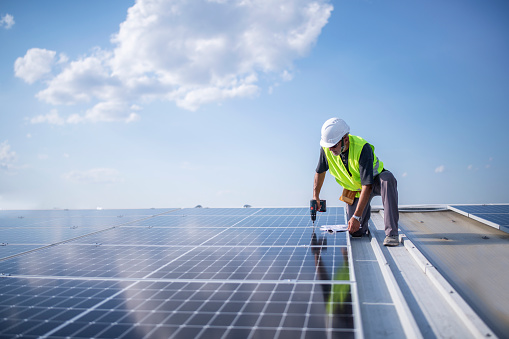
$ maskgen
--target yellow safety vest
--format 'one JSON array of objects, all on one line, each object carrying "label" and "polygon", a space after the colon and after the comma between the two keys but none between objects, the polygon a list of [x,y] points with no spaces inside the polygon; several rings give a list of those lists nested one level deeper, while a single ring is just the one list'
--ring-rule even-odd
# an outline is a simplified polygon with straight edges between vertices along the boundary
[{"label": "yellow safety vest", "polygon": [[[349,135],[348,169],[350,173],[348,172],[343,163],[340,156],[336,156],[330,151],[328,147],[323,147],[328,163],[330,173],[334,176],[337,182],[344,188],[351,191],[358,191],[356,197],[360,197],[360,192],[362,188],[360,177],[359,162],[360,156],[363,146],[368,142],[359,136]],[[383,164],[377,157],[374,152],[375,148],[373,145],[370,145],[373,151],[373,176],[380,174],[383,169]]]}]

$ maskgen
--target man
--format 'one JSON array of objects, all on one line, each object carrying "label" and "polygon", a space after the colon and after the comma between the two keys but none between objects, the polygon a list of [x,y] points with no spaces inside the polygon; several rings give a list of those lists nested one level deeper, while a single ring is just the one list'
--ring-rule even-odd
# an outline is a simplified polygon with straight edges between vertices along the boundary
[{"label": "man", "polygon": [[313,198],[319,203],[319,195],[325,178],[325,174],[328,169],[336,180],[344,189],[340,200],[345,201],[347,214],[349,232],[355,237],[359,237],[367,233],[371,210],[370,203],[373,196],[381,196],[384,209],[385,238],[383,244],[387,246],[398,246],[398,222],[399,218],[397,182],[392,173],[384,168],[383,164],[374,153],[375,148],[360,137],[349,134],[350,128],[344,121],[338,118],[331,118],[324,123],[321,131],[320,156],[314,179]]}]

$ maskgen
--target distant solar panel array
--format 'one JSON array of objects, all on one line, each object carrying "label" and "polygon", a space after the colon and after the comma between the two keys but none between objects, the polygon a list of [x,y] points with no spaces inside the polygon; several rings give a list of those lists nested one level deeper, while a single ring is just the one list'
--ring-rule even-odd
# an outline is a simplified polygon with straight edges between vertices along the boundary
[{"label": "distant solar panel array", "polygon": [[0,336],[98,338],[332,338],[353,338],[360,332],[358,316],[348,233],[319,233],[319,225],[345,223],[344,208],[329,208],[328,212],[318,215],[316,229],[312,228],[307,208],[195,209],[44,211],[0,211]]},{"label": "distant solar panel array", "polygon": [[487,205],[454,205],[448,206],[448,208],[462,214],[508,233],[509,233],[509,204],[491,204]]}]

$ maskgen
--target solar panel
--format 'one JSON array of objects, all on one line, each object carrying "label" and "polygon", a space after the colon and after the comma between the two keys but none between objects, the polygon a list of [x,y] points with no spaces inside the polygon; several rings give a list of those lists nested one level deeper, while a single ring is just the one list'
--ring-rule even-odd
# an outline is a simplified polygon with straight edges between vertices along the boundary
[{"label": "solar panel", "polygon": [[509,204],[496,204],[492,205],[455,205],[449,206],[449,208],[463,214],[494,227],[509,233]]},{"label": "solar panel", "polygon": [[356,295],[352,295],[351,256],[348,233],[331,234],[319,232],[320,225],[344,223],[345,217],[343,208],[329,208],[329,212],[318,214],[316,224],[312,228],[308,208],[266,208],[221,209],[195,208],[194,209],[125,211],[122,218],[115,217],[118,211],[83,211],[82,217],[75,211],[29,212],[31,221],[17,225],[11,222],[16,216],[10,211],[0,211],[0,224],[7,220],[7,226],[0,225],[0,236],[4,234],[12,240],[0,249],[0,332],[0,336],[127,338],[160,337],[171,338],[232,338],[245,337],[304,338],[355,337],[359,314],[355,310]]},{"label": "solar panel", "polygon": [[0,243],[0,260],[7,258],[14,255],[18,255],[21,253],[23,253],[31,251],[41,247],[41,245],[34,244],[32,245],[14,245],[6,243]]},{"label": "solar panel", "polygon": [[479,213],[498,213],[509,214],[509,204],[496,204],[494,205],[451,205],[451,207],[458,209],[470,214]]}]

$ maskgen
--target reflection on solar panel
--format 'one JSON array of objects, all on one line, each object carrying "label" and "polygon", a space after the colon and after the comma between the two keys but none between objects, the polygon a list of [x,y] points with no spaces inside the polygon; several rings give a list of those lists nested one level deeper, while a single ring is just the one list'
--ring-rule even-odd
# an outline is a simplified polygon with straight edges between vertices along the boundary
[{"label": "reflection on solar panel", "polygon": [[449,206],[450,209],[482,222],[506,232],[509,233],[509,204],[496,204],[492,205],[455,205]]},{"label": "reflection on solar panel", "polygon": [[0,327],[0,336],[111,338],[252,338],[265,336],[269,338],[352,338],[360,333],[355,290],[348,234],[315,233],[321,225],[344,223],[344,209],[330,207],[328,212],[318,215],[315,230],[311,226],[308,208],[194,209],[91,211],[0,211]]}]

